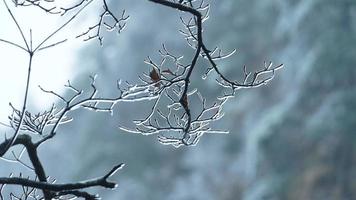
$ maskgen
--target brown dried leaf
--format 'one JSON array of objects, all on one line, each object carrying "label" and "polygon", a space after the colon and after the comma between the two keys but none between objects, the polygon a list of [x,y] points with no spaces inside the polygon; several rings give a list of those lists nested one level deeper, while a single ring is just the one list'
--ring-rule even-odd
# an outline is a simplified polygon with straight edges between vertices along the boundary
[{"label": "brown dried leaf", "polygon": [[188,103],[187,94],[184,94],[183,98],[182,99],[182,104],[184,108],[188,108]]},{"label": "brown dried leaf", "polygon": [[160,85],[160,83],[158,81],[160,80],[160,76],[159,73],[154,69],[156,68],[152,68],[152,70],[149,75],[151,79],[155,84],[156,82],[155,87],[159,87]]}]

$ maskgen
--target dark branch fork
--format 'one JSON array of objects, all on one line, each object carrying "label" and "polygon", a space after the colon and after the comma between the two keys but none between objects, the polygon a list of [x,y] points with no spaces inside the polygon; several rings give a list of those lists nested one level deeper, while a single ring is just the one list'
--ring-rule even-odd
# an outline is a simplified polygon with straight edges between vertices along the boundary
[{"label": "dark branch fork", "polygon": [[[59,196],[66,195],[70,194],[79,197],[87,197],[87,199],[95,199],[99,197],[86,192],[80,191],[82,189],[99,186],[112,189],[118,186],[117,184],[109,181],[107,179],[115,174],[119,170],[125,165],[122,163],[113,167],[108,173],[101,177],[94,179],[86,181],[75,183],[60,184],[48,183],[46,174],[42,165],[39,159],[37,151],[38,145],[31,140],[31,136],[26,134],[21,134],[15,141],[14,145],[21,145],[25,146],[34,169],[39,181],[35,180],[31,180],[28,178],[16,177],[0,178],[0,184],[2,185],[1,189],[5,184],[19,185],[30,188],[41,189],[44,193],[45,199],[51,199]],[[0,149],[7,145],[11,140],[7,140],[0,144]]]},{"label": "dark branch fork", "polygon": [[[245,66],[243,70],[244,76],[242,82],[230,80],[219,70],[216,61],[227,58],[234,54],[235,50],[227,54],[223,54],[221,49],[216,47],[212,51],[207,48],[203,40],[203,22],[208,19],[209,15],[210,7],[204,0],[184,0],[180,1],[154,0],[149,1],[187,13],[191,14],[193,17],[186,19],[182,17],[180,19],[185,29],[178,31],[183,35],[189,46],[193,48],[195,52],[188,66],[180,62],[181,56],[176,56],[169,52],[164,44],[159,53],[162,58],[158,65],[149,58],[145,61],[153,70],[158,72],[158,81],[146,74],[139,79],[146,83],[156,83],[155,94],[166,96],[172,103],[167,105],[168,111],[164,112],[159,106],[159,102],[162,98],[156,99],[150,113],[144,119],[134,121],[136,125],[135,129],[120,127],[124,130],[136,133],[149,134],[164,133],[159,135],[159,140],[164,144],[171,144],[177,147],[184,145],[195,145],[203,134],[208,133],[225,133],[227,131],[215,130],[210,127],[211,123],[218,120],[223,116],[222,109],[223,104],[230,98],[234,96],[236,90],[244,88],[255,88],[266,84],[273,79],[276,71],[283,67],[283,65],[273,66],[272,63],[264,63],[264,67],[260,70],[253,73],[247,71]],[[213,70],[218,76],[217,83],[231,92],[224,93],[212,106],[207,106],[206,99],[195,89],[191,90],[190,81],[194,68],[197,67],[197,62],[200,57],[207,61],[210,66],[202,77],[204,80]],[[192,95],[198,96],[202,105],[202,110],[195,116],[192,115],[189,104]],[[165,63],[170,59],[175,64],[176,70],[170,68],[166,68]],[[184,113],[179,116],[177,112],[182,109]]]},{"label": "dark branch fork", "polygon": [[[164,44],[158,52],[161,57],[160,61],[156,62],[149,57],[144,62],[152,69],[149,73],[139,76],[140,83],[134,84],[124,81],[118,81],[116,87],[118,91],[115,97],[100,97],[96,83],[96,76],[90,76],[90,91],[85,91],[73,85],[70,81],[65,85],[66,89],[72,92],[72,96],[66,97],[54,91],[38,86],[45,93],[53,95],[59,99],[59,103],[44,111],[34,114],[27,110],[27,102],[33,57],[40,51],[54,47],[68,41],[68,37],[53,43],[48,43],[55,35],[70,24],[93,0],[80,0],[71,6],[65,7],[58,7],[55,0],[25,0],[20,2],[13,0],[16,6],[34,6],[50,14],[59,15],[71,15],[69,19],[41,41],[38,45],[33,47],[32,31],[29,39],[25,37],[23,30],[7,4],[6,0],[2,1],[16,26],[23,41],[22,45],[0,38],[0,42],[27,52],[29,56],[28,71],[22,110],[10,105],[13,111],[9,118],[9,127],[14,130],[14,134],[0,143],[0,157],[5,160],[18,162],[34,172],[36,176],[32,181],[29,177],[14,177],[13,174],[5,178],[0,178],[0,200],[3,199],[2,192],[6,185],[20,185],[23,189],[23,195],[35,199],[59,199],[63,197],[80,197],[86,199],[97,199],[98,195],[93,195],[82,190],[91,187],[98,187],[115,188],[116,184],[107,180],[125,165],[121,164],[114,167],[105,175],[96,179],[76,183],[58,184],[49,181],[38,155],[37,149],[44,143],[54,137],[57,133],[59,126],[72,120],[68,114],[73,111],[82,108],[98,112],[106,112],[112,114],[114,107],[120,102],[153,101],[153,105],[147,116],[143,119],[133,121],[136,127],[132,129],[120,126],[122,130],[146,135],[153,134],[159,134],[158,138],[161,143],[173,145],[177,147],[184,145],[195,145],[204,133],[228,133],[222,130],[214,129],[210,125],[223,117],[222,108],[229,98],[234,97],[236,90],[244,88],[255,88],[266,84],[273,79],[276,71],[283,67],[283,65],[274,66],[270,63],[265,63],[263,68],[253,73],[247,71],[246,67],[243,68],[243,81],[229,80],[219,69],[217,61],[229,57],[234,54],[235,50],[225,54],[217,47],[211,50],[206,47],[203,36],[203,22],[209,18],[210,6],[203,0],[148,0],[148,1],[192,15],[192,17],[179,17],[184,29],[179,31],[194,52],[189,63],[183,63],[183,56],[178,56],[172,53]],[[116,30],[119,34],[126,26],[126,22],[129,18],[124,9],[120,17],[116,16],[105,0],[97,0],[102,2],[102,7],[97,24],[90,26],[87,30],[76,36],[76,38],[82,38],[86,41],[96,39],[102,44],[103,37],[101,33],[104,29],[108,31]],[[200,58],[209,64],[206,71],[202,76],[204,80],[210,73],[215,72],[218,76],[216,82],[227,90],[210,105],[197,89],[191,89],[190,80]],[[12,151],[13,160],[4,157],[10,148],[22,144],[23,149],[18,155]],[[30,159],[31,165],[24,163],[21,158],[25,149]],[[200,108],[192,110],[192,98],[197,98],[200,104]],[[13,199],[23,199],[11,193]],[[39,139],[33,142],[33,134]],[[37,193],[38,189],[43,193],[43,197]]]}]

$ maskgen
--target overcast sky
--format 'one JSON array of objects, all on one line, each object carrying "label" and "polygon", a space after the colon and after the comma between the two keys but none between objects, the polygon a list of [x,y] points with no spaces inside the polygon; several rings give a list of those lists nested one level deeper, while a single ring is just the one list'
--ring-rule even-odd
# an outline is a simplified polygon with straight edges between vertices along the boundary
[{"label": "overcast sky", "polygon": [[[49,95],[45,95],[39,90],[38,85],[50,90],[63,91],[63,86],[67,80],[73,79],[74,75],[71,71],[74,67],[76,55],[79,49],[78,41],[70,40],[70,41],[50,49],[39,52],[34,56],[32,71],[32,75],[30,87],[30,104],[38,108],[51,105],[55,99]],[[1,68],[0,79],[1,82],[0,87],[1,96],[0,101],[0,122],[7,122],[7,116],[12,113],[8,102],[12,102],[18,109],[22,108],[29,58],[29,55],[24,51],[4,43],[0,41],[0,64]],[[37,45],[64,21],[57,16],[52,16],[33,8],[15,8],[11,1],[7,1],[13,13],[24,33],[28,41],[30,37],[30,29],[32,29],[33,41],[33,46]],[[25,46],[24,42],[19,32],[4,5],[3,1],[0,1],[0,38]],[[48,44],[70,37],[73,38],[73,26],[68,29],[63,31],[50,41]]]}]

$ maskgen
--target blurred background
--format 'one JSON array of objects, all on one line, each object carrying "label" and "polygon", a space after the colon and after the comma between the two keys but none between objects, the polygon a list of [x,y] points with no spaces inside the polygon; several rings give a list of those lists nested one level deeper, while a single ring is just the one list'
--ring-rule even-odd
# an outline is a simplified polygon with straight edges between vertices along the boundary
[{"label": "blurred background", "polygon": [[[211,1],[210,19],[205,23],[204,35],[207,46],[212,49],[217,45],[227,51],[236,48],[238,53],[232,57],[219,63],[223,72],[231,77],[241,77],[243,64],[253,71],[262,66],[264,61],[272,61],[285,66],[268,85],[256,89],[240,90],[235,98],[230,100],[224,107],[225,117],[216,125],[231,132],[227,135],[204,135],[196,146],[177,148],[160,144],[155,136],[145,136],[127,133],[118,129],[119,124],[132,126],[131,120],[144,116],[134,104],[119,104],[113,117],[104,113],[95,113],[84,110],[73,113],[74,121],[61,127],[56,138],[44,145],[40,151],[48,175],[55,178],[60,182],[81,180],[101,176],[115,164],[123,162],[127,165],[112,179],[119,182],[119,187],[113,191],[99,188],[91,189],[100,193],[103,199],[158,200],[162,199],[179,200],[350,200],[356,199],[356,11],[356,1],[348,0],[249,0]],[[97,41],[82,43],[75,47],[65,44],[62,48],[72,49],[76,54],[69,55],[53,52],[58,61],[49,60],[45,66],[61,71],[60,81],[52,86],[46,84],[56,77],[54,72],[37,71],[35,82],[40,80],[43,86],[59,88],[69,79],[78,86],[88,86],[89,80],[88,75],[98,74],[98,86],[102,95],[115,96],[115,81],[120,78],[135,81],[138,75],[151,69],[142,62],[148,56],[158,58],[157,51],[163,42],[174,52],[190,58],[192,51],[178,32],[181,27],[178,12],[146,1],[110,1],[110,6],[119,13],[124,8],[131,17],[124,32],[119,35],[112,33],[105,34],[104,44],[101,48]],[[198,69],[193,77],[195,81],[192,86],[204,91],[206,99],[213,99],[221,93],[221,88],[215,83],[213,78],[202,81]],[[36,110],[43,108],[43,94],[37,93],[31,97],[31,109]],[[7,176],[7,172],[22,169],[1,161],[1,176]],[[62,70],[63,60],[71,60],[69,70]],[[7,108],[8,99],[2,96],[0,101]],[[80,25],[87,16],[83,16],[75,25]],[[6,111],[1,111],[3,120],[7,115]],[[91,17],[97,17],[96,12],[90,12]],[[53,100],[44,101],[49,106]],[[9,83],[1,79],[1,85]],[[18,69],[25,71],[26,65]],[[21,90],[16,90],[21,98]]]}]

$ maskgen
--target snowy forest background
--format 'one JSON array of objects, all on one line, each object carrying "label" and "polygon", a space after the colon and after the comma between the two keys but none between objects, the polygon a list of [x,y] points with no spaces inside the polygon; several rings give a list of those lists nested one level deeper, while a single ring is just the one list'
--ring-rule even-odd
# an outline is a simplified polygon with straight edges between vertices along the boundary
[{"label": "snowy forest background", "polygon": [[[40,152],[48,174],[62,181],[74,181],[98,176],[117,162],[125,162],[126,166],[117,177],[119,188],[114,191],[98,188],[103,199],[158,200],[162,199],[179,200],[297,200],[302,199],[319,200],[332,199],[347,200],[356,199],[356,113],[356,3],[351,0],[249,0],[233,0],[229,1],[212,1],[210,18],[206,23],[205,37],[208,46],[217,44],[228,51],[237,48],[238,54],[225,61],[223,72],[233,77],[240,77],[243,64],[253,69],[270,60],[285,66],[268,86],[255,89],[239,91],[237,97],[225,104],[225,117],[217,125],[231,131],[228,135],[205,135],[195,147],[176,148],[159,144],[155,136],[145,136],[126,133],[117,128],[118,122],[129,125],[141,110],[145,109],[144,105],[121,104],[114,116],[83,111],[76,113],[73,122],[62,127],[63,132]],[[103,47],[99,49],[96,40],[83,46],[72,69],[77,76],[72,82],[79,85],[87,85],[89,74],[97,73],[99,87],[111,88],[116,79],[136,80],[138,74],[150,69],[143,63],[143,59],[161,47],[162,42],[173,49],[181,51],[188,49],[177,31],[179,14],[145,1],[135,2],[127,1],[111,1],[112,8],[125,8],[131,17],[125,31],[118,36],[114,34],[106,35]],[[195,76],[193,83],[213,98],[221,91],[212,78],[202,82],[200,76]],[[19,165],[7,165],[8,169],[1,167],[1,173],[23,171]],[[118,62],[111,62],[114,57]]]}]

